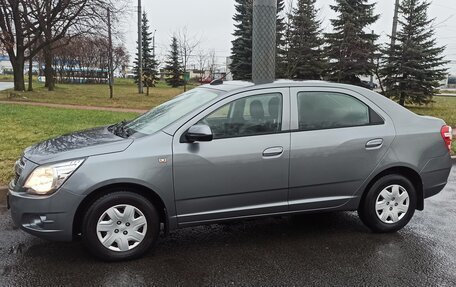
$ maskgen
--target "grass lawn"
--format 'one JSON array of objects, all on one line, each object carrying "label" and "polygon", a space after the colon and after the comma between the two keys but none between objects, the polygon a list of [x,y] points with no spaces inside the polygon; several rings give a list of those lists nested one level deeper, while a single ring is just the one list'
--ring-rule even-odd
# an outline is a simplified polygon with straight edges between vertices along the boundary
[{"label": "grass lawn", "polygon": [[13,75],[1,74],[0,77],[0,82],[13,82],[14,80],[14,79]]},{"label": "grass lawn", "polygon": [[[80,105],[140,109],[149,109],[170,99],[183,92],[183,87],[177,88],[170,88],[160,81],[155,88],[150,88],[150,96],[145,96],[147,94],[139,95],[136,86],[132,80],[122,79],[116,79],[116,83],[114,87],[114,98],[109,100],[109,89],[107,85],[95,84],[57,84],[54,92],[48,92],[43,83],[34,82],[34,92],[15,92],[11,90],[0,91],[0,100],[26,101],[31,102]],[[188,88],[193,88],[193,85],[189,85]],[[147,89],[144,89],[145,94]]]},{"label": "grass lawn", "polygon": [[414,112],[421,115],[425,115],[437,117],[442,119],[449,125],[456,128],[456,97],[434,97],[435,102],[427,106],[409,106],[408,108]]},{"label": "grass lawn", "polygon": [[96,126],[100,126],[118,122],[124,119],[131,119],[138,115],[134,113],[125,113],[101,111],[92,111],[25,106],[0,104],[0,134],[1,138],[0,143],[0,185],[6,185],[13,176],[13,167],[14,163],[20,156],[24,148],[42,140],[57,136],[63,134]]},{"label": "grass lawn", "polygon": [[455,90],[440,90],[440,93],[443,94],[455,94],[456,92]]}]

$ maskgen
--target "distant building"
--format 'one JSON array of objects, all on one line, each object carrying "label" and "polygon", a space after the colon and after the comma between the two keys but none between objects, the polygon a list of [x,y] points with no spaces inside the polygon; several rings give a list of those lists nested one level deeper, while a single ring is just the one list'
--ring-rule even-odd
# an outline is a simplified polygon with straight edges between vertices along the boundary
[{"label": "distant building", "polygon": [[[0,74],[8,74],[12,75],[13,73],[13,68],[12,66],[8,55],[0,55]],[[37,75],[39,70],[39,63],[37,62],[33,62],[32,65],[32,70],[35,75]],[[24,72],[24,74],[28,73],[29,65],[28,67],[28,63],[29,62],[25,63]]]},{"label": "distant building", "polygon": [[234,79],[233,78],[230,68],[231,63],[232,65],[232,59],[231,57],[227,57],[226,60],[226,66],[225,70],[226,74],[226,80],[230,81]]},{"label": "distant building", "polygon": [[13,74],[13,69],[11,63],[9,59],[9,56],[5,55],[0,55],[0,74]]},{"label": "distant building", "polygon": [[447,67],[448,67],[448,77],[442,82],[442,86],[443,88],[447,88],[456,89],[456,61],[450,61],[450,62]]}]

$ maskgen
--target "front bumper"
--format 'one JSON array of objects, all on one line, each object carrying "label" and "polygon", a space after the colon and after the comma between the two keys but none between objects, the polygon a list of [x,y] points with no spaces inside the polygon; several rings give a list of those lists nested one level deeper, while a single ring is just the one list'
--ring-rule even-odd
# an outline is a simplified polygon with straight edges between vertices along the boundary
[{"label": "front bumper", "polygon": [[49,196],[36,196],[21,192],[17,192],[10,189],[7,196],[7,201],[10,208],[13,221],[16,226],[33,235],[46,239],[56,241],[72,241],[73,237],[73,225],[75,213],[83,198],[64,189],[61,189],[54,194]]}]

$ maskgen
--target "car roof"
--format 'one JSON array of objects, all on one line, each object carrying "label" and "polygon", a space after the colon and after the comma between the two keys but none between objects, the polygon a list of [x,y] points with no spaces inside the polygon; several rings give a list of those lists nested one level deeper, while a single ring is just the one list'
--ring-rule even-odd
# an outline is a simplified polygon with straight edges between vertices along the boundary
[{"label": "car roof", "polygon": [[202,86],[207,88],[216,89],[224,92],[225,95],[230,95],[243,92],[255,90],[274,88],[301,87],[333,88],[335,89],[348,90],[356,93],[370,100],[387,112],[387,113],[395,115],[406,114],[414,114],[413,112],[399,105],[390,99],[378,93],[363,87],[347,84],[315,80],[277,80],[273,82],[265,84],[256,84],[246,81],[220,81],[215,84],[210,84]]},{"label": "car roof", "polygon": [[363,87],[357,87],[352,85],[342,84],[331,82],[315,80],[277,80],[271,83],[263,84],[255,84],[251,82],[247,81],[221,81],[217,83],[212,84],[208,84],[201,86],[207,88],[220,90],[226,92],[241,91],[255,89],[274,88],[299,86],[300,87],[326,87],[352,89],[361,88]]}]

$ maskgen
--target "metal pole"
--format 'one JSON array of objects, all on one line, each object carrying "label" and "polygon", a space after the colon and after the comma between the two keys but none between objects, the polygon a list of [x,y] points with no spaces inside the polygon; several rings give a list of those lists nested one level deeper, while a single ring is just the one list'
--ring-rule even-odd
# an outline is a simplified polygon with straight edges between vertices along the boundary
[{"label": "metal pole", "polygon": [[277,6],[277,0],[253,0],[253,24],[252,47],[252,81],[256,84],[263,84],[275,81],[276,40],[276,28]]},{"label": "metal pole", "polygon": [[113,61],[113,51],[112,40],[111,21],[111,16],[110,9],[108,6],[107,10],[108,32],[108,37],[109,53],[108,51],[109,57],[109,84],[110,94],[110,98],[113,98],[113,88],[114,80]]},{"label": "metal pole", "polygon": [[155,28],[153,35],[153,58],[155,59],[156,54],[155,53],[155,35],[157,30]]},{"label": "metal pole", "polygon": [[[373,81],[374,79],[373,74],[371,71],[370,80],[371,87],[373,87]],[[372,68],[374,65],[374,53],[376,52],[372,52],[371,60]],[[372,31],[372,44],[374,44],[374,37],[375,33],[373,29]]]},{"label": "metal pole", "polygon": [[142,44],[142,13],[141,0],[138,0],[138,90],[139,94],[143,94],[143,73]]},{"label": "metal pole", "polygon": [[393,24],[391,38],[391,48],[392,50],[395,44],[397,34],[398,20],[399,0],[396,0],[395,4],[395,8],[393,20]]}]

